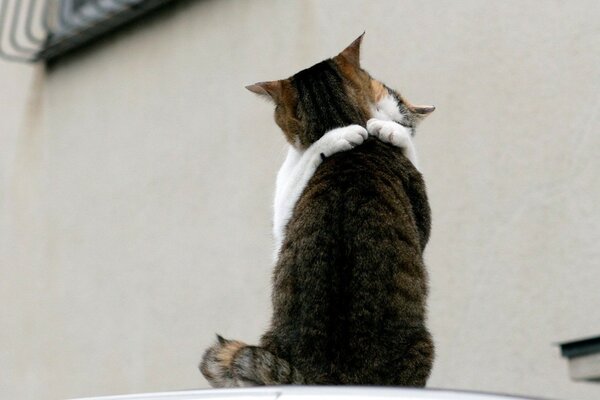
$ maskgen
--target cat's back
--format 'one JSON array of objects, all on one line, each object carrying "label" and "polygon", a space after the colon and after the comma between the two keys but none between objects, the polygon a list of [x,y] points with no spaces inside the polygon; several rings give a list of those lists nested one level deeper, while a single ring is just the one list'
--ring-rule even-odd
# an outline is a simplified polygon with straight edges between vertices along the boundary
[{"label": "cat's back", "polygon": [[[428,240],[430,228],[430,214],[424,182],[420,173],[402,153],[400,149],[371,138],[362,145],[348,152],[337,153],[323,162],[309,182],[297,204],[292,217],[304,227],[307,221],[317,222],[327,220],[330,224],[323,224],[327,232],[333,232],[335,227],[344,228],[345,232],[337,232],[345,235],[343,241],[347,243],[355,240],[352,227],[362,227],[368,230],[368,225],[380,235],[385,234],[388,230],[403,231],[402,238],[421,251]],[[295,224],[291,220],[288,233],[294,235]],[[360,241],[370,238],[360,237]]]},{"label": "cat's back", "polygon": [[[416,344],[427,354],[423,359],[430,359],[431,343],[425,324],[425,302],[427,291],[427,278],[421,254],[429,233],[429,210],[422,176],[398,149],[375,140],[370,140],[351,151],[337,154],[324,161],[310,181],[298,202],[286,230],[286,236],[274,274],[274,329],[266,338],[276,352],[295,363],[301,370],[328,377],[334,382],[394,384],[421,382],[389,372],[392,365],[398,366]],[[331,365],[344,366],[335,372],[329,369]]]}]

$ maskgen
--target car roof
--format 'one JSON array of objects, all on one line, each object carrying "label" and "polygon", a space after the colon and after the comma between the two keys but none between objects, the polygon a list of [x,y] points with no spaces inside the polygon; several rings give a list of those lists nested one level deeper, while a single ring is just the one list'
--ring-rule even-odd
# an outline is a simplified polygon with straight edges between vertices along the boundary
[{"label": "car roof", "polygon": [[87,398],[78,400],[272,400],[301,400],[320,399],[333,400],[350,399],[383,400],[392,399],[415,400],[540,400],[539,398],[523,397],[511,395],[465,391],[430,389],[402,388],[358,386],[276,386],[272,387],[263,387],[223,389],[188,390],[184,391],[136,394]]}]

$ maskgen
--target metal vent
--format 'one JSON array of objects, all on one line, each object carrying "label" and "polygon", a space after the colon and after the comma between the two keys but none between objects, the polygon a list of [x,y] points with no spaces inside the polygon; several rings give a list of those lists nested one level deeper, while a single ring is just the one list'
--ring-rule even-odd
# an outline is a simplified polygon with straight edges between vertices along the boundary
[{"label": "metal vent", "polygon": [[159,6],[176,0],[0,0],[0,56],[11,61],[19,61],[32,62],[51,59],[78,47],[138,17]]},{"label": "metal vent", "polygon": [[578,381],[587,381],[600,382],[600,336],[559,343],[563,357],[567,358],[569,362],[569,371],[572,379]]}]

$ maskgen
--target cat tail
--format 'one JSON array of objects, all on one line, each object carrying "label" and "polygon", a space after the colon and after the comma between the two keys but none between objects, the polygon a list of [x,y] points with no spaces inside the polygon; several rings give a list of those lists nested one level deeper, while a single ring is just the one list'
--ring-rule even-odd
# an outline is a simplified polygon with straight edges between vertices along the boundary
[{"label": "cat tail", "polygon": [[251,346],[239,341],[229,340],[217,335],[217,343],[205,351],[199,367],[204,376],[213,387],[236,387],[285,384],[304,384],[305,380],[301,373],[287,362],[261,347]]}]

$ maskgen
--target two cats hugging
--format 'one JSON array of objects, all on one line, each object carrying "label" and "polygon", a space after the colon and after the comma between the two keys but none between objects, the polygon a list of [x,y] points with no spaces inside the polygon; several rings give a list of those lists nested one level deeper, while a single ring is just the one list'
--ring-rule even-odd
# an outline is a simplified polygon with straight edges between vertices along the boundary
[{"label": "two cats hugging", "polygon": [[430,210],[412,139],[417,124],[435,108],[413,105],[398,93],[373,77],[360,66],[360,51],[363,34],[338,55],[299,72],[287,79],[257,83],[246,88],[275,103],[275,120],[289,143],[287,156],[277,175],[274,211],[275,262],[272,297],[273,313],[270,326],[257,347],[217,336],[217,342],[205,351],[200,367],[202,373],[213,387],[230,387],[289,384],[424,386],[429,376],[434,356],[434,346],[426,324],[427,274],[422,255],[430,234]]}]

